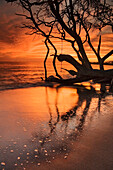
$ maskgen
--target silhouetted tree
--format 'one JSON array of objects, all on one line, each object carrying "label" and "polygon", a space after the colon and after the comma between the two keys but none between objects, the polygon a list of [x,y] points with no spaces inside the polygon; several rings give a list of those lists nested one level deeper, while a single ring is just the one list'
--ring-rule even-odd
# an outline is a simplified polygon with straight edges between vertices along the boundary
[{"label": "silhouetted tree", "polygon": [[[17,14],[17,15],[25,17],[28,22],[23,24],[23,28],[29,28],[32,34],[42,35],[45,39],[45,43],[47,50],[46,56],[44,61],[45,75],[45,80],[53,81],[57,81],[61,83],[73,83],[80,82],[88,80],[92,80],[94,79],[99,81],[104,79],[104,81],[111,81],[113,77],[113,70],[104,70],[103,64],[107,58],[113,54],[113,50],[112,50],[102,57],[100,53],[102,37],[102,30],[106,27],[110,26],[113,30],[113,9],[108,0],[94,0],[96,1],[88,0],[17,0],[17,2],[24,10],[23,14]],[[76,78],[65,80],[61,78],[57,71],[55,62],[56,58],[60,61],[66,61],[72,64],[76,68],[77,72]],[[57,38],[55,39],[60,39],[69,43],[75,52],[78,57],[78,60],[74,59],[73,57],[69,55],[57,54],[57,50],[54,43],[51,40]],[[57,78],[52,77],[48,80],[47,75],[46,62],[49,55],[50,50],[49,45],[53,46],[54,52],[53,64],[56,74]],[[87,54],[85,48],[86,45],[90,47],[97,59],[99,64],[100,68],[99,70],[93,69],[90,62]],[[97,30],[98,34],[98,45],[96,49],[91,40],[92,30]],[[16,0],[5,0],[8,2],[14,1]]]}]

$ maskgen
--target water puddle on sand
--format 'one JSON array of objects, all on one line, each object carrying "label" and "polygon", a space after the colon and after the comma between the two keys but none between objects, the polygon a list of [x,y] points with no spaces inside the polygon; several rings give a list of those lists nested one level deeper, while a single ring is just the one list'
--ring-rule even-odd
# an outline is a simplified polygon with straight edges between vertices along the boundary
[{"label": "water puddle on sand", "polygon": [[41,87],[22,89],[5,91],[0,93],[0,165],[0,169],[26,169],[30,166],[39,167],[44,163],[51,164],[53,160],[60,156],[64,159],[68,159],[68,155],[72,152],[73,144],[79,137],[79,136],[84,134],[85,130],[87,131],[89,127],[95,128],[97,120],[103,115],[107,114],[107,110],[113,109],[112,95],[102,95],[95,91],[94,87],[89,87],[79,86],[74,87],[59,87],[55,88],[45,87]]}]

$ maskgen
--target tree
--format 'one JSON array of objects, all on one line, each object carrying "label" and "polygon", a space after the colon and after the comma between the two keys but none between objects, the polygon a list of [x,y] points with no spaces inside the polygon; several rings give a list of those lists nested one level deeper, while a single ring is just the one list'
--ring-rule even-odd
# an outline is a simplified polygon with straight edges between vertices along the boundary
[{"label": "tree", "polygon": [[[96,1],[88,0],[6,0],[7,2],[16,1],[24,10],[23,14],[17,14],[17,15],[25,17],[28,22],[22,25],[23,28],[29,28],[32,34],[42,35],[45,39],[45,43],[47,50],[46,56],[44,61],[45,75],[45,80],[52,81],[56,81],[62,83],[73,83],[85,81],[89,80],[93,80],[103,82],[111,82],[113,75],[113,70],[104,70],[103,66],[106,59],[113,54],[113,50],[109,51],[105,56],[101,57],[100,51],[101,47],[102,36],[101,32],[106,27],[110,27],[113,31],[113,9],[111,5],[105,0],[94,0]],[[61,77],[57,71],[55,62],[56,58],[60,61],[66,61],[73,65],[76,69],[76,78],[69,79],[65,80]],[[76,54],[78,58],[78,60],[69,55],[57,54],[57,50],[53,41],[54,37],[56,39],[60,39],[69,43]],[[48,79],[47,75],[46,62],[49,55],[50,50],[49,45],[53,46],[54,52],[53,64],[56,74],[58,78],[54,77]],[[93,69],[92,67],[85,49],[85,45],[89,46],[93,52],[98,61],[100,68],[99,70]],[[91,40],[91,36],[92,30],[98,30],[98,45],[97,50],[94,46]]]}]

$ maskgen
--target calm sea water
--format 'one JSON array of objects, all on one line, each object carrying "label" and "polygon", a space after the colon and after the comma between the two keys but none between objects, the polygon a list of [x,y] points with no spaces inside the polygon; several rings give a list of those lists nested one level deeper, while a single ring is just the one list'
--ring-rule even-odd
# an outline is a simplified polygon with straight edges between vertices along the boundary
[{"label": "calm sea water", "polygon": [[44,74],[44,71],[42,65],[41,67],[37,61],[37,63],[33,62],[34,63],[26,62],[1,62],[0,65],[0,90],[8,89],[12,89],[21,87],[25,87],[25,86],[38,82],[36,81],[40,81],[40,77],[42,76],[43,78]]},{"label": "calm sea water", "polygon": [[[33,61],[29,62],[25,61],[21,62],[17,61],[19,62],[12,61],[8,62],[0,62],[0,90],[11,89],[21,88],[28,87],[38,86],[42,84],[41,76],[43,79],[44,77],[44,68],[43,63],[44,59],[38,59],[37,61]],[[52,59],[49,59],[47,63],[48,76],[53,75],[55,75],[54,68],[53,70],[52,63]],[[61,70],[61,63],[58,62],[57,64],[57,68],[60,74],[61,75],[65,78],[68,78],[69,76],[68,72]],[[66,68],[67,64],[65,63],[63,63],[63,67]]]},{"label": "calm sea water", "polygon": [[[39,59],[36,61],[32,61],[30,62],[24,61],[18,62],[20,61],[15,62],[15,61],[4,62],[0,62],[0,90],[13,89],[28,87],[31,87],[43,85],[43,83],[41,79],[41,77],[44,78],[44,68],[43,63],[44,59]],[[64,68],[73,69],[74,71],[74,67],[69,64],[65,62],[62,63],[62,66],[60,62],[57,62],[57,69],[60,75],[64,78],[69,78],[70,76],[70,74],[66,71],[60,68]],[[47,66],[48,76],[53,75],[55,76],[55,73],[52,64],[52,59],[49,59],[47,62]],[[105,66],[107,70],[108,69],[113,69],[113,66]],[[97,68],[97,65],[94,65],[94,68]]]}]

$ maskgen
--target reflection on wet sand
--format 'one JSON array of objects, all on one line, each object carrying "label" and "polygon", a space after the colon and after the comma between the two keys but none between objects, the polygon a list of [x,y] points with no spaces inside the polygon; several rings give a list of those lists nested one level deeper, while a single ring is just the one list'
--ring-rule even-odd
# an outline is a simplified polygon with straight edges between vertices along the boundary
[{"label": "reflection on wet sand", "polygon": [[101,112],[101,107],[103,107],[103,102],[105,106],[109,98],[106,98],[107,94],[98,93],[95,88],[91,86],[87,88],[82,85],[78,85],[71,87],[60,87],[60,86],[53,88],[47,87],[43,87],[24,89],[2,92],[0,94],[2,97],[0,104],[1,109],[0,110],[1,119],[0,123],[1,128],[0,133],[0,150],[1,154],[0,157],[1,165],[0,169],[21,169],[28,167],[28,165],[39,166],[44,162],[51,163],[53,159],[57,158],[59,155],[64,157],[64,159],[68,159],[68,155],[71,151],[73,143],[83,132],[85,126],[86,129],[98,113]]}]

